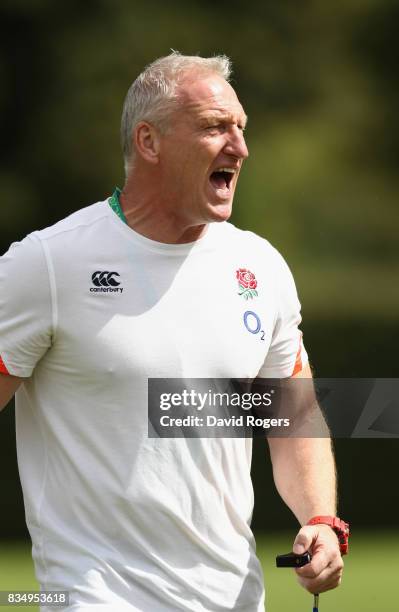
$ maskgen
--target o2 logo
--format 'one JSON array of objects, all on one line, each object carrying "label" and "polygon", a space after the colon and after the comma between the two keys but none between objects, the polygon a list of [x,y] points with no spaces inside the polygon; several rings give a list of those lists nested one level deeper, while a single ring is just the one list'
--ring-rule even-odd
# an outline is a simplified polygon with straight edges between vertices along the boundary
[{"label": "o2 logo", "polygon": [[263,342],[265,338],[265,333],[263,329],[261,329],[262,325],[259,316],[255,312],[251,311],[245,311],[243,317],[244,324],[246,328],[250,333],[255,335],[259,333],[262,335],[260,337]]}]

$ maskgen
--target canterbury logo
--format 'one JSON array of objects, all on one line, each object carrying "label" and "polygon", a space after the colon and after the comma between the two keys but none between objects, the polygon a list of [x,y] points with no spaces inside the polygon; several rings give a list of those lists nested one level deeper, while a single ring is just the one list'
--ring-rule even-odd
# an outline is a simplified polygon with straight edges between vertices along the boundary
[{"label": "canterbury logo", "polygon": [[114,277],[120,277],[120,273],[113,271],[114,272],[106,271],[97,271],[92,274],[91,280],[95,287],[90,288],[90,292],[118,292],[123,293],[123,288],[118,287],[121,283]]},{"label": "canterbury logo", "polygon": [[117,276],[121,276],[116,272],[110,272],[106,271],[102,272],[101,271],[97,271],[92,274],[92,283],[98,287],[104,286],[105,287],[116,287],[120,285],[120,282],[117,281],[112,277]]}]

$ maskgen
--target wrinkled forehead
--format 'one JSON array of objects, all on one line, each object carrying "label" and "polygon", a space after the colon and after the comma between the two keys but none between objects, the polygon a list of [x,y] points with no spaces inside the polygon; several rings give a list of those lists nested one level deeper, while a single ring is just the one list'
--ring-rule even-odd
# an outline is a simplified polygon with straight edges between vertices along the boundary
[{"label": "wrinkled forehead", "polygon": [[213,115],[217,116],[224,115],[230,116],[236,121],[245,123],[247,118],[235,91],[231,85],[221,77],[217,75],[209,75],[211,76],[189,77],[185,78],[178,87],[178,91],[179,107],[182,112],[190,115],[195,118],[204,116]]}]

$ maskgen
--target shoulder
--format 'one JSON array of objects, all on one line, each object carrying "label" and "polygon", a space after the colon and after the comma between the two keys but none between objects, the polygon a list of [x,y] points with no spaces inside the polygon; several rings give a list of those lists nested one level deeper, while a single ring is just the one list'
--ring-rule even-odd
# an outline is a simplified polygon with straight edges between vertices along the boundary
[{"label": "shoulder", "polygon": [[[63,256],[72,255],[82,242],[87,245],[88,241],[87,236],[82,241],[82,234],[93,234],[93,228],[97,228],[102,221],[109,219],[107,202],[103,201],[84,208],[72,214],[53,225],[43,229],[32,232],[20,241],[12,243],[6,253],[0,259],[0,281],[11,283],[13,278],[28,288],[33,283],[43,282],[51,266],[49,253],[58,253]],[[94,232],[96,236],[102,232]]]},{"label": "shoulder", "polygon": [[113,213],[106,200],[80,209],[49,227],[33,232],[29,238],[38,242],[49,268],[53,267],[56,262],[62,262],[66,269],[79,266],[83,258],[87,257],[88,253],[99,250],[108,236],[112,234],[110,219]]},{"label": "shoulder", "polygon": [[219,230],[221,238],[226,240],[232,247],[241,250],[246,250],[257,257],[261,258],[261,261],[267,262],[269,266],[272,265],[278,271],[284,273],[289,269],[287,264],[281,253],[265,238],[251,231],[241,229],[229,222],[225,222],[220,224]]},{"label": "shoulder", "polygon": [[109,207],[106,199],[81,209],[75,212],[51,226],[35,232],[30,235],[35,237],[40,241],[45,241],[61,239],[69,234],[76,234],[84,232],[96,225],[109,219]]}]

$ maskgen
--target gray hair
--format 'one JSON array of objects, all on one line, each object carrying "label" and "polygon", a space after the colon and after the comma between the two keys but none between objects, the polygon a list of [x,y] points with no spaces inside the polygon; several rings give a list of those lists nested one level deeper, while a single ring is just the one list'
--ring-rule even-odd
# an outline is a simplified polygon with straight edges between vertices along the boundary
[{"label": "gray hair", "polygon": [[126,177],[134,162],[135,151],[132,145],[132,136],[135,126],[141,121],[147,121],[151,123],[164,133],[167,128],[168,123],[178,101],[177,88],[183,77],[192,72],[199,76],[215,74],[229,81],[231,74],[231,61],[226,55],[219,55],[209,58],[205,58],[198,56],[185,56],[173,50],[171,54],[160,58],[149,64],[135,80],[127,92],[123,108],[121,123],[121,141],[124,158],[124,162]]}]

